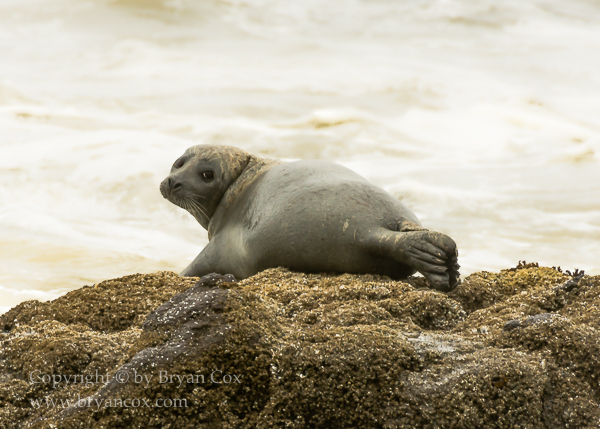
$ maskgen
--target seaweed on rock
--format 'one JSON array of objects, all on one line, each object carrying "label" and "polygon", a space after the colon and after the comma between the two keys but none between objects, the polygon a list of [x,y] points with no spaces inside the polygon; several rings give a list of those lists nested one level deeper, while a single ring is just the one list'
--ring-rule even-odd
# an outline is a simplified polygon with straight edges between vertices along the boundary
[{"label": "seaweed on rock", "polygon": [[[197,279],[182,278],[169,272],[130,276],[79,289],[51,302],[26,301],[0,317],[0,428],[117,428],[121,427],[176,428],[480,428],[579,428],[600,426],[600,331],[600,276],[572,275],[533,264],[521,264],[518,268],[497,273],[479,272],[468,277],[450,295],[419,287],[420,281],[398,282],[375,275],[309,275],[273,268],[238,283],[226,276],[212,275]],[[73,382],[89,375],[101,376],[100,382]]]}]

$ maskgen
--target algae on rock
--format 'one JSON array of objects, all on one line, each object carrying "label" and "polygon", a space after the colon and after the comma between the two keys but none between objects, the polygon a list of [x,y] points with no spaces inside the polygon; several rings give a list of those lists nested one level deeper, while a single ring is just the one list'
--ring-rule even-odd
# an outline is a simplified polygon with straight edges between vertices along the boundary
[{"label": "algae on rock", "polygon": [[[183,278],[168,272],[124,277],[74,291],[49,303],[28,300],[0,317],[0,428],[32,427],[99,428],[137,427],[174,428],[474,428],[579,428],[600,426],[600,337],[599,332],[600,276],[571,276],[551,268],[527,266],[495,273],[480,272],[467,277],[456,290],[448,294],[426,289],[418,278],[404,283],[373,275],[308,275],[280,269],[267,270],[239,283],[226,276],[212,275],[197,279]],[[76,383],[65,381],[89,375],[103,376],[102,382]],[[66,378],[44,382],[42,376],[62,375]]]}]

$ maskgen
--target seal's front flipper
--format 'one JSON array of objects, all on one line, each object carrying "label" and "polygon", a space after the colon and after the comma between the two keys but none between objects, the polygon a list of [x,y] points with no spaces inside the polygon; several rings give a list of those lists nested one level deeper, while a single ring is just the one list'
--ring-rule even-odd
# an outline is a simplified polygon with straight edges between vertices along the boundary
[{"label": "seal's front flipper", "polygon": [[180,276],[187,277],[202,277],[212,273],[221,273],[222,271],[219,263],[218,262],[218,258],[214,250],[214,246],[209,242],[199,255],[180,273]]},{"label": "seal's front flipper", "polygon": [[446,292],[453,290],[457,285],[460,274],[458,270],[459,266],[457,261],[458,253],[456,243],[449,237],[440,233],[422,229],[420,230],[407,230],[400,232],[388,230],[380,230],[371,236],[369,242],[371,247],[383,256],[389,257],[411,267],[422,274],[435,289]]}]

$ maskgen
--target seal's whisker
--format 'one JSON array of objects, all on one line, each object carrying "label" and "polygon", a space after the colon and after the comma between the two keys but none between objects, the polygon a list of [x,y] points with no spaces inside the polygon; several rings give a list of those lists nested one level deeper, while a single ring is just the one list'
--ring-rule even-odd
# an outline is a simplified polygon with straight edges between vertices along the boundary
[{"label": "seal's whisker", "polygon": [[193,205],[193,199],[192,201],[189,197],[185,197],[183,198],[182,199],[182,205],[184,209],[193,213],[195,211],[195,207]]},{"label": "seal's whisker", "polygon": [[178,206],[183,208],[182,205],[182,203],[180,199],[178,198],[174,198],[172,196],[170,201],[174,204]]},{"label": "seal's whisker", "polygon": [[198,207],[197,207],[201,214],[208,220],[209,220],[209,217],[207,213],[205,208],[204,208],[198,204]]},{"label": "seal's whisker", "polygon": [[198,202],[193,200],[189,200],[192,206],[205,217],[208,219],[209,218],[205,210]]},{"label": "seal's whisker", "polygon": [[208,199],[206,196],[199,195],[190,193],[184,195],[184,198],[194,201],[195,199],[200,198],[205,200]]}]

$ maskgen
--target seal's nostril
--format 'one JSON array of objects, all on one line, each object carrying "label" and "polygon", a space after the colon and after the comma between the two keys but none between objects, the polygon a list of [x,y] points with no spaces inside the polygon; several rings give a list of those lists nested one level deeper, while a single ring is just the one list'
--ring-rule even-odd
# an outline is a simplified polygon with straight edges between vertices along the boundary
[{"label": "seal's nostril", "polygon": [[176,181],[172,178],[170,176],[167,180],[167,184],[168,188],[172,191],[176,191],[180,189],[183,186],[181,182],[174,182]]}]

